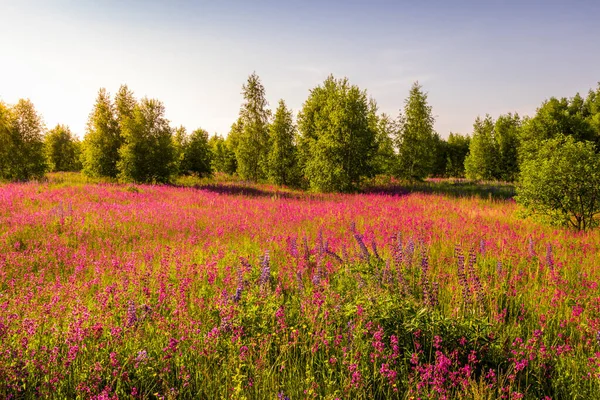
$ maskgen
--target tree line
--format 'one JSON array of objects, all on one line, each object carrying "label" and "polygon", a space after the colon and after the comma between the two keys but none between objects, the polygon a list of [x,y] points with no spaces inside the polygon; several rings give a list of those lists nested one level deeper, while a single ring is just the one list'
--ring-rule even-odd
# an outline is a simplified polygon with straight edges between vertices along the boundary
[{"label": "tree line", "polygon": [[[422,86],[417,82],[413,84],[397,117],[379,113],[376,101],[346,78],[327,77],[323,83],[312,89],[297,116],[280,99],[274,112],[269,108],[265,88],[257,74],[253,72],[242,87],[243,100],[238,117],[225,138],[199,128],[190,133],[183,127],[173,128],[165,117],[164,104],[156,99],[137,99],[127,85],[122,85],[112,99],[106,89],[100,89],[89,118],[83,141],[79,141],[66,125],[58,125],[46,133],[42,119],[29,100],[21,100],[15,105],[0,104],[0,179],[20,181],[40,177],[47,171],[81,171],[88,176],[116,178],[125,181],[145,183],[167,183],[180,174],[209,175],[214,172],[233,174],[250,181],[263,181],[325,192],[348,192],[356,190],[365,179],[380,174],[408,180],[421,180],[427,177],[450,177],[474,179],[531,182],[522,176],[524,171],[532,171],[548,154],[545,148],[553,148],[552,154],[573,144],[597,154],[600,142],[600,84],[585,97],[578,94],[570,98],[551,98],[543,102],[533,117],[521,117],[513,112],[493,118],[489,115],[477,118],[470,135],[452,133],[444,140],[434,129],[434,116]],[[586,181],[593,181],[593,175],[588,174]]]}]

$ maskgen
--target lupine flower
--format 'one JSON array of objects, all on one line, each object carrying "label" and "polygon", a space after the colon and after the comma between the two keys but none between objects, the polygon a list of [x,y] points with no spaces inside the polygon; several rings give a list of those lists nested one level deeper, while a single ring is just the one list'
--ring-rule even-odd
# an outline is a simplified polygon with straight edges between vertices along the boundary
[{"label": "lupine flower", "polygon": [[267,250],[262,258],[261,263],[261,274],[259,280],[259,285],[262,286],[266,284],[270,281],[271,274],[270,267],[270,259],[268,250]]},{"label": "lupine flower", "polygon": [[148,358],[148,355],[146,350],[140,350],[137,355],[136,358],[136,362],[141,363],[145,362]]},{"label": "lupine flower", "polygon": [[465,306],[469,306],[471,298],[470,293],[470,289],[465,271],[465,260],[464,255],[458,243],[455,247],[455,254],[457,258],[458,275],[458,279],[462,289],[463,298],[463,302]]},{"label": "lupine flower", "polygon": [[550,270],[553,270],[554,268],[554,261],[552,249],[552,244],[550,243],[548,243],[546,249],[546,264]]},{"label": "lupine flower", "polygon": [[283,393],[285,392],[279,392],[278,395],[278,400],[290,400],[290,398]]},{"label": "lupine flower", "polygon": [[532,237],[530,236],[528,239],[528,248],[529,256],[532,258],[536,256],[535,247],[534,242]]},{"label": "lupine flower", "polygon": [[135,303],[132,299],[131,301],[130,299],[127,311],[127,315],[126,324],[127,327],[131,327],[135,325],[136,324],[138,320],[137,316],[137,312]]}]

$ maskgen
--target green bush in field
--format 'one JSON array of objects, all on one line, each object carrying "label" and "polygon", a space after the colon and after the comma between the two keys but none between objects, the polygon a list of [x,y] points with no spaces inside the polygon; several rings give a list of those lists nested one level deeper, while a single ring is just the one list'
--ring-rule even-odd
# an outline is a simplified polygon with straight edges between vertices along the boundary
[{"label": "green bush in field", "polygon": [[521,179],[517,189],[517,201],[524,205],[532,214],[538,215],[554,224],[570,226],[578,230],[586,230],[598,226],[598,221],[596,217],[600,212],[600,155],[595,152],[595,145],[591,142],[576,142],[572,136],[561,136],[543,142],[535,156],[525,161],[521,168]]}]

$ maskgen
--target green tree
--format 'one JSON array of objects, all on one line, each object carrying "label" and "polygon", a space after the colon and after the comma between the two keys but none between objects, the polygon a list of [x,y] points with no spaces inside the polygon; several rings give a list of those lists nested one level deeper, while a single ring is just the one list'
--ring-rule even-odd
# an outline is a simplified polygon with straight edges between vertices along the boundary
[{"label": "green tree", "polygon": [[213,156],[213,161],[212,165],[214,171],[230,174],[234,174],[236,171],[236,163],[235,152],[230,147],[230,146],[226,140],[220,136],[215,134],[209,139],[209,143]]},{"label": "green tree", "polygon": [[177,171],[176,155],[172,131],[166,118],[164,105],[159,100],[143,98],[134,108],[132,116],[124,121],[123,130],[124,143],[119,152],[121,158],[118,163],[119,175],[123,180],[145,183],[166,183]]},{"label": "green tree", "polygon": [[394,139],[397,134],[397,123],[385,113],[377,115],[378,108],[374,99],[369,99],[369,124],[371,128],[375,133],[375,142],[376,150],[372,160],[372,171],[374,175],[386,175],[390,176],[395,172],[397,158],[395,153],[394,144]]},{"label": "green tree", "polygon": [[86,134],[84,138],[82,155],[83,171],[87,176],[102,177],[110,177],[115,178],[118,174],[117,164],[120,158],[119,149],[123,143],[123,139],[115,115],[115,110],[109,95],[105,89],[100,88],[96,102],[88,120]]},{"label": "green tree", "polygon": [[183,174],[186,172],[184,163],[185,149],[188,144],[189,138],[186,128],[182,126],[180,126],[174,130],[173,141],[177,171],[178,171],[178,174]]},{"label": "green tree", "polygon": [[183,149],[183,156],[180,169],[182,173],[193,173],[202,176],[206,176],[212,174],[212,167],[211,167],[213,155],[212,150],[209,144],[209,137],[208,132],[202,129],[197,129],[191,133],[185,142]]},{"label": "green tree", "polygon": [[[599,132],[595,130],[592,124],[593,118],[586,114],[585,102],[578,94],[570,99],[564,98],[558,99],[553,97],[543,103],[537,110],[535,116],[527,120],[520,132],[520,137],[519,160],[523,161],[528,158],[534,157],[538,149],[543,141],[554,138],[561,135],[572,136],[577,141],[593,141],[598,143],[599,137]],[[592,103],[588,101],[588,106]]]},{"label": "green tree", "polygon": [[448,154],[449,150],[447,141],[440,137],[440,135],[434,132],[434,155],[433,166],[430,175],[436,177],[447,177],[447,162]]},{"label": "green tree", "polygon": [[42,119],[35,109],[33,103],[29,100],[20,99],[14,106],[9,107],[0,102],[0,179],[16,181],[23,181],[42,177],[46,171],[47,165],[44,150],[44,124]]},{"label": "green tree", "polygon": [[419,180],[428,176],[433,170],[435,158],[435,137],[434,124],[435,120],[432,114],[432,109],[427,100],[427,94],[422,90],[422,86],[416,81],[410,89],[409,97],[405,101],[404,112],[398,117],[399,128],[397,140],[397,145],[399,153],[398,168],[395,174],[400,177]]},{"label": "green tree", "polygon": [[125,85],[121,85],[115,96],[115,100],[114,104],[115,108],[115,117],[119,127],[122,132],[124,124],[127,119],[132,118],[135,106],[137,102],[132,91]]},{"label": "green tree", "polygon": [[465,177],[465,159],[469,153],[470,141],[470,137],[461,135],[460,134],[450,133],[446,145],[446,176],[451,177],[461,178]]},{"label": "green tree", "polygon": [[299,178],[298,174],[296,140],[296,128],[293,121],[292,112],[286,106],[284,101],[280,100],[279,105],[275,113],[273,122],[270,126],[270,148],[268,162],[268,177],[271,182],[280,185],[297,185]]},{"label": "green tree", "polygon": [[584,116],[591,127],[595,133],[595,138],[594,140],[597,145],[600,144],[600,81],[597,86],[596,90],[590,90],[584,104]]},{"label": "green tree", "polygon": [[366,92],[349,83],[347,78],[336,80],[331,74],[323,84],[312,89],[298,117],[300,165],[311,189],[316,191],[331,192],[339,191],[346,192],[356,190],[364,176],[373,176],[373,159],[377,150],[376,135],[369,118],[369,106]]},{"label": "green tree", "polygon": [[572,135],[568,136],[559,135],[554,138],[543,141],[535,156],[526,159],[521,166],[520,182],[517,187],[517,195],[516,200],[528,209],[531,214],[537,215],[555,224],[572,227],[578,230],[587,230],[597,226],[599,221],[596,216],[600,213],[600,155],[596,153],[594,143],[587,141],[576,141]]},{"label": "green tree", "polygon": [[518,153],[520,132],[521,124],[521,120],[518,114],[509,113],[504,115],[499,116],[494,125],[494,138],[497,147],[497,151],[499,156],[497,174],[495,177],[500,180],[512,182],[517,178],[519,171]]},{"label": "green tree", "polygon": [[78,171],[82,169],[81,160],[81,144],[78,138],[72,134],[68,126],[59,124],[54,128],[46,133],[45,140],[45,149],[50,171]]},{"label": "green tree", "polygon": [[238,174],[244,179],[255,181],[267,178],[269,146],[269,125],[270,111],[266,108],[268,105],[265,95],[265,89],[256,73],[252,73],[249,77],[247,83],[243,85],[243,92],[244,102],[240,110],[241,131],[236,148],[237,168]]},{"label": "green tree", "polygon": [[477,117],[473,127],[473,134],[470,142],[469,153],[465,160],[465,167],[466,177],[470,179],[483,180],[494,180],[498,175],[498,166],[500,162],[500,157],[494,135],[494,122],[491,116],[487,115],[484,119]]}]

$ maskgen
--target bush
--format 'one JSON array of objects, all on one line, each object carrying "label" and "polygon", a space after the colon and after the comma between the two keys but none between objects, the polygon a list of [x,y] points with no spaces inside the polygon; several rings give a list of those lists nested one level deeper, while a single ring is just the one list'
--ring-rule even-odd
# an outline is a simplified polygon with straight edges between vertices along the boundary
[{"label": "bush", "polygon": [[522,163],[520,182],[517,188],[517,201],[526,207],[529,213],[540,216],[545,220],[557,225],[570,226],[578,230],[586,230],[598,226],[598,220],[596,216],[600,211],[600,155],[595,152],[595,145],[591,142],[577,142],[571,137],[560,136],[556,138],[544,141],[536,155]]}]

